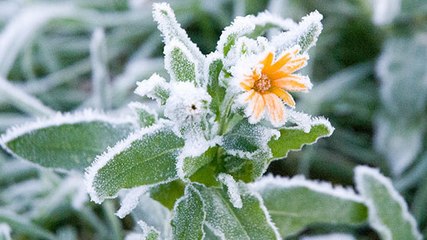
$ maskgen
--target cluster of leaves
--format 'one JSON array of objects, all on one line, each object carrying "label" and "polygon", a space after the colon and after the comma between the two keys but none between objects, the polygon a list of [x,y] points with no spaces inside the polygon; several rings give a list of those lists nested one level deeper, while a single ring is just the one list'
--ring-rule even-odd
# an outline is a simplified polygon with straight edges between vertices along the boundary
[{"label": "cluster of leaves", "polygon": [[[176,156],[179,148],[185,147],[186,142],[176,137],[175,131],[163,132],[165,125],[132,135],[127,141],[139,146],[145,141],[136,141],[139,137],[159,133],[161,135],[148,140],[163,142],[167,139],[177,145],[169,149],[172,153],[167,166],[159,166],[157,162],[146,162],[149,164],[133,170],[134,162],[130,162],[123,176],[131,177],[120,182],[109,183],[105,191],[95,195],[95,200],[115,196],[119,189],[149,184],[149,187],[136,188],[124,198],[122,207],[117,214],[122,217],[134,207],[132,214],[141,227],[143,234],[134,233],[129,236],[153,238],[157,235],[169,237],[173,234],[190,238],[188,234],[195,234],[196,238],[202,234],[207,238],[216,238],[224,228],[235,225],[236,219],[228,218],[229,214],[236,218],[246,220],[242,226],[235,226],[237,232],[227,232],[226,238],[242,238],[248,234],[256,234],[264,230],[266,236],[277,234],[271,225],[271,221],[275,223],[281,236],[287,236],[297,233],[314,223],[333,224],[337,223],[362,224],[369,221],[374,229],[384,238],[403,239],[420,238],[415,229],[415,223],[408,214],[406,205],[388,181],[374,171],[364,168],[357,168],[355,179],[360,196],[315,183],[302,179],[263,179],[257,183],[249,186],[237,181],[249,182],[259,178],[271,160],[256,162],[234,156],[222,159],[217,157],[218,152],[224,156],[242,148],[254,150],[259,142],[245,134],[239,135],[246,127],[242,121],[240,124],[232,124],[224,130],[224,134],[229,133],[228,145],[221,150],[217,147],[211,148],[199,157],[184,159],[176,169]],[[380,166],[387,173],[392,173],[399,189],[412,199],[412,193],[416,192],[413,199],[416,219],[421,223],[425,222],[425,185],[422,180],[425,174],[426,161],[422,153],[424,137],[423,116],[422,94],[405,94],[400,91],[413,91],[408,85],[399,85],[407,82],[405,77],[418,73],[418,77],[411,78],[416,86],[425,78],[422,65],[426,55],[423,43],[425,27],[422,3],[414,8],[409,1],[403,1],[403,11],[385,22],[375,20],[377,24],[387,24],[382,26],[375,26],[368,20],[370,15],[368,8],[361,1],[350,4],[346,2],[336,5],[339,11],[325,9],[313,1],[294,3],[288,1],[289,8],[281,8],[276,6],[287,1],[270,1],[271,12],[277,9],[291,9],[290,12],[303,12],[316,8],[327,16],[337,17],[341,23],[338,27],[326,22],[326,34],[322,36],[331,42],[319,42],[315,54],[311,56],[315,63],[312,68],[314,79],[321,79],[339,70],[344,69],[338,74],[333,76],[314,88],[313,93],[301,97],[302,108],[314,114],[322,113],[331,116],[337,129],[329,144],[319,146],[317,152],[305,151],[289,157],[302,156],[299,169],[306,174],[328,168],[326,178],[349,183],[354,165],[364,163]],[[11,146],[17,155],[47,167],[81,170],[88,166],[96,156],[130,133],[139,128],[133,119],[119,119],[92,112],[87,112],[68,116],[59,115],[46,121],[26,126],[15,132],[20,138],[15,138]],[[116,59],[120,61],[120,55],[135,52],[133,45],[117,44],[125,39],[133,39],[146,35],[151,36],[151,44],[143,45],[144,51],[148,48],[155,49],[160,42],[157,33],[139,33],[140,30],[151,31],[136,24],[135,31],[125,31],[126,34],[136,34],[111,41],[109,45],[121,48],[115,55],[109,56],[114,49],[108,48],[109,52],[106,56],[102,30],[93,35],[91,50],[92,61],[94,96],[82,106],[92,106],[105,108],[116,107],[127,101],[124,96],[138,78],[161,67],[161,61],[136,61],[129,65],[122,77],[114,80],[109,94],[120,97],[106,104],[109,95],[105,95],[104,87],[109,72],[122,71],[122,69],[106,69],[106,62]],[[58,70],[69,64],[69,53],[66,60],[57,55],[53,61],[45,58],[46,64],[41,63],[52,68],[35,70],[31,67],[31,50],[29,55],[22,55],[22,65],[14,65],[8,77],[17,79],[26,78],[32,79],[40,73],[56,71],[60,73],[39,80],[40,88],[34,88],[35,84],[28,82],[21,87],[28,92],[41,95],[44,102],[61,110],[73,109],[76,103],[87,97],[80,90],[66,94],[74,98],[62,98],[64,92],[68,92],[73,79],[83,76],[90,70],[90,61],[77,62],[66,71]],[[195,79],[196,84],[201,78],[207,81],[218,81],[219,84],[207,84],[206,88],[212,99],[209,109],[214,113],[221,112],[223,104],[214,101],[223,98],[219,76],[221,79],[221,58],[207,58],[210,62],[197,63],[198,56],[185,59],[186,54],[191,51],[177,31],[179,41],[184,44],[184,48],[179,44],[171,44],[168,53],[171,59],[166,67],[172,78]],[[21,162],[14,161],[4,161],[3,166],[18,166],[23,175],[40,175],[39,186],[46,186],[45,182],[53,182],[55,186],[36,193],[57,199],[64,198],[48,194],[61,186],[69,184],[68,177],[58,179],[55,173],[43,170],[35,170]],[[9,224],[12,228],[12,232],[26,233],[24,229],[31,229],[32,233],[43,232],[37,225],[50,225],[31,214],[24,215],[38,224],[33,224],[12,212],[3,211],[0,221]],[[12,104],[33,115],[51,115],[52,112],[41,106],[33,99],[20,98],[19,94],[10,95],[12,87],[2,83],[5,91],[4,98],[13,99]],[[134,103],[134,108],[138,110],[140,123],[143,127],[150,125],[164,117]],[[316,137],[302,139],[300,143],[281,142],[278,157],[283,157],[289,149],[300,149],[300,144],[314,142]],[[119,22],[106,20],[107,23],[92,22],[96,26],[101,26],[111,30],[106,36],[123,36]],[[82,38],[79,44],[67,46],[77,59],[81,59],[81,53],[87,50],[80,47],[90,45]],[[141,179],[137,177],[158,168],[169,169],[170,176],[163,175],[164,171],[155,174],[154,179]],[[380,49],[380,43],[377,36],[373,34],[378,28],[385,31],[382,37],[386,39],[378,65],[376,60]],[[251,218],[246,217],[248,213],[266,221],[262,229],[252,229]],[[161,148],[148,151],[122,154],[129,158],[128,154],[147,159],[150,152],[163,151],[168,144],[163,144]],[[53,149],[65,147],[65,151],[52,157],[48,150],[44,152],[39,149],[48,145]],[[40,40],[40,45],[32,46],[40,55],[46,57],[46,42]],[[416,27],[402,36],[402,22],[414,22]],[[181,73],[175,64],[195,67],[194,74]],[[286,128],[290,136],[307,135],[302,129]],[[86,217],[94,228],[101,226],[105,228],[105,224],[95,220],[93,214]],[[5,57],[5,75],[9,70],[6,65],[12,66],[16,53]],[[376,149],[371,149],[368,142],[373,130],[377,140]],[[73,230],[68,228],[58,230],[59,236],[73,236]],[[374,79],[385,79],[377,96]],[[104,6],[94,6],[98,11],[88,12],[89,22],[93,20],[91,14],[105,11]],[[44,233],[32,235],[36,238],[54,238],[45,229]],[[123,16],[129,16],[123,23],[141,21],[123,11]],[[202,209],[188,219],[186,208]],[[10,228],[5,225],[0,225],[0,234],[7,236]],[[309,216],[305,222],[284,216]],[[43,200],[25,208],[36,209],[47,201]],[[87,21],[78,14],[76,18],[65,15],[68,20]],[[108,7],[120,12],[125,8],[114,4]],[[70,187],[65,195],[73,197],[75,193],[74,187]],[[40,94],[55,88],[56,96]],[[101,172],[106,179],[113,175],[108,169]],[[369,120],[375,115],[378,125],[370,125]],[[319,136],[330,134],[320,126]],[[13,209],[16,213],[25,211],[6,205],[5,209]],[[117,150],[128,150],[125,145],[113,147]],[[378,151],[389,162],[380,162]],[[190,229],[177,227],[179,222],[184,226],[196,226]],[[213,14],[221,14],[220,7],[214,8]],[[27,196],[30,202],[34,195],[22,194],[16,197]],[[352,23],[343,28],[343,19]],[[134,170],[139,173],[130,176],[125,174]],[[274,148],[273,138],[266,146]],[[41,216],[46,216],[50,212],[43,209]],[[149,65],[143,70],[139,67],[141,63]],[[215,74],[205,77],[209,70],[213,70]],[[222,15],[222,25],[229,20]],[[12,203],[13,199],[2,199],[3,202]],[[135,54],[133,59],[140,60],[141,55]],[[80,209],[78,217],[82,213],[91,209]],[[361,45],[361,41],[366,43],[365,47],[353,48]],[[113,168],[125,167],[119,162]],[[37,157],[33,151],[39,152],[43,157]],[[65,108],[60,107],[62,102],[67,101]],[[115,153],[101,157],[116,157]],[[217,159],[223,162],[219,170]],[[265,203],[268,213],[263,208],[260,203]],[[210,41],[205,40],[200,42],[215,42],[214,36]],[[320,204],[310,208],[313,201]],[[95,229],[99,232],[109,232],[104,229]],[[55,67],[47,63],[61,63]],[[66,133],[69,137],[66,141],[62,137]],[[419,46],[408,52],[408,47]],[[226,208],[224,212],[212,210]],[[372,31],[366,33],[366,25]],[[175,31],[168,29],[165,35]],[[338,46],[332,52],[330,46]],[[411,58],[415,64],[405,61]],[[57,87],[65,83],[63,90]],[[422,83],[416,90],[422,91]],[[174,180],[183,177],[186,181]],[[327,17],[326,21],[337,21]],[[411,110],[408,105],[418,107]],[[367,220],[367,207],[369,211],[369,220]],[[5,182],[11,181],[4,175]],[[374,71],[378,72],[377,76],[372,76]],[[10,115],[4,116],[6,120],[10,119]],[[45,175],[52,176],[47,181]],[[164,183],[156,186],[152,185],[160,182]],[[137,204],[138,199],[145,204]],[[220,222],[217,214],[222,214]],[[157,216],[148,220],[147,216]],[[206,176],[217,176],[214,178],[206,178]],[[16,87],[17,93],[23,92]],[[280,164],[289,164],[280,160]],[[407,41],[415,44],[406,45]],[[396,64],[403,64],[396,69]],[[219,0],[218,5],[225,4]],[[363,16],[355,15],[364,12]],[[18,118],[13,115],[12,121]],[[255,129],[262,132],[266,129]],[[245,142],[244,146],[236,145]],[[399,71],[396,75],[391,71]],[[362,131],[362,135],[354,130]],[[62,208],[54,208],[60,212]],[[33,148],[26,149],[30,144]],[[137,52],[147,54],[142,50]],[[306,203],[300,199],[307,199]],[[302,211],[295,213],[295,209]],[[19,121],[23,120],[20,114]],[[234,142],[236,136],[239,140]],[[258,4],[247,4],[253,6]]]}]

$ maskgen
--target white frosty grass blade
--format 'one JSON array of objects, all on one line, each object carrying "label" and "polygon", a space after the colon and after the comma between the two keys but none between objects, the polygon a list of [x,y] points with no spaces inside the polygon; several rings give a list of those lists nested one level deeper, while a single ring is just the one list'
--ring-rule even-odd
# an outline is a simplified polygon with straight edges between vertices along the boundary
[{"label": "white frosty grass blade", "polygon": [[108,64],[107,53],[107,49],[104,29],[98,28],[93,33],[90,45],[90,56],[92,68],[92,74],[93,102],[95,108],[104,109],[109,107],[109,98],[108,94],[109,78]]},{"label": "white frosty grass blade", "polygon": [[244,36],[249,36],[256,37],[261,35],[267,30],[274,27],[284,29],[282,30],[287,30],[294,27],[295,23],[291,20],[285,20],[279,17],[272,15],[266,11],[265,13],[261,13],[257,16],[250,15],[243,17],[236,17],[231,25],[225,28],[225,29],[222,33],[218,42],[217,49],[223,56],[227,56],[227,55],[231,49],[235,44],[238,38]]},{"label": "white frosty grass blade", "polygon": [[9,225],[4,223],[0,223],[0,239],[5,240],[11,240],[11,229]]},{"label": "white frosty grass blade", "polygon": [[206,225],[210,230],[214,234],[222,239],[237,239],[242,240],[257,239],[261,240],[280,239],[279,233],[271,221],[270,218],[261,198],[255,193],[248,190],[243,184],[239,184],[239,188],[242,202],[242,208],[235,208],[232,203],[228,200],[228,195],[225,189],[209,188],[199,185],[195,186],[199,191],[204,201],[206,216]]},{"label": "white frosty grass blade", "polygon": [[24,217],[20,216],[15,213],[8,210],[6,210],[0,209],[0,222],[7,223],[13,230],[13,232],[26,234],[29,236],[40,239],[53,240],[57,239],[52,233],[32,223],[28,218],[29,217]]},{"label": "white frosty grass blade", "polygon": [[274,47],[278,50],[284,50],[293,46],[298,45],[301,47],[301,52],[305,52],[313,46],[315,45],[323,27],[321,21],[323,17],[319,12],[315,11],[304,17],[301,22],[297,26],[292,28],[288,31],[279,34],[272,38],[271,42]]},{"label": "white frosty grass blade", "polygon": [[200,85],[200,77],[198,71],[198,64],[195,60],[195,58],[185,46],[179,41],[174,38],[168,43],[167,43],[164,49],[165,61],[165,68],[168,72],[171,77],[171,81],[191,82],[194,84]]},{"label": "white frosty grass blade", "polygon": [[270,149],[267,144],[280,136],[279,131],[264,126],[260,124],[251,124],[246,120],[248,119],[244,119],[234,126],[232,130],[225,134],[223,138],[223,143],[222,145],[228,154],[239,157],[253,160],[268,159],[272,157]]},{"label": "white frosty grass blade", "polygon": [[204,235],[203,227],[206,214],[204,210],[204,206],[202,197],[198,191],[191,185],[187,185],[184,196],[177,201],[174,208],[172,222],[172,226],[174,239],[180,240],[193,239],[203,239],[205,234]]},{"label": "white frosty grass blade", "polygon": [[328,183],[312,181],[308,181],[302,176],[291,178],[274,177],[270,175],[250,185],[250,188],[259,193],[262,197],[269,213],[273,221],[278,228],[283,238],[297,233],[311,224],[319,223],[336,224],[363,224],[367,219],[367,209],[360,198],[351,190],[340,187],[334,187]]},{"label": "white frosty grass blade", "polygon": [[164,40],[165,44],[167,45],[175,38],[182,42],[195,58],[194,60],[198,62],[198,63],[201,68],[204,61],[204,56],[196,45],[190,39],[184,29],[182,29],[180,25],[176,20],[175,15],[173,11],[167,3],[153,3],[153,15],[154,19],[158,24],[159,29],[162,33]]},{"label": "white frosty grass blade", "polygon": [[176,158],[184,144],[183,139],[179,138],[166,124],[160,123],[149,128],[146,128],[132,134],[126,139],[120,142],[99,156],[91,166],[86,169],[86,183],[88,191],[93,201],[100,203],[106,198],[114,198],[120,189],[137,187],[144,185],[151,185],[171,181],[177,178],[176,169]]},{"label": "white frosty grass blade", "polygon": [[242,208],[242,200],[240,194],[239,187],[237,183],[233,178],[233,177],[227,174],[222,173],[218,175],[218,180],[226,187],[230,202],[232,203],[235,208]]},{"label": "white frosty grass blade", "polygon": [[113,118],[103,113],[86,110],[85,111],[68,114],[62,114],[58,113],[50,118],[40,119],[35,122],[10,128],[1,138],[1,143],[3,147],[16,156],[48,168],[73,169],[83,170],[94,160],[96,156],[104,151],[109,146],[113,145],[120,140],[124,138],[136,128],[133,119],[127,117],[117,118]]},{"label": "white frosty grass blade", "polygon": [[289,151],[297,151],[301,149],[304,145],[316,143],[319,138],[330,136],[334,130],[329,121],[323,118],[312,118],[309,127],[305,126],[291,127],[287,127],[280,129],[280,137],[276,139],[273,139],[268,142],[268,145],[272,151],[273,159],[278,159],[286,157]]},{"label": "white frosty grass blade", "polygon": [[385,240],[401,239],[410,240],[420,240],[423,238],[417,229],[417,224],[415,220],[409,212],[408,207],[402,196],[395,190],[390,180],[384,176],[376,169],[363,166],[360,166],[355,169],[355,181],[357,189],[361,194],[369,209],[369,221],[371,225],[381,236]]}]

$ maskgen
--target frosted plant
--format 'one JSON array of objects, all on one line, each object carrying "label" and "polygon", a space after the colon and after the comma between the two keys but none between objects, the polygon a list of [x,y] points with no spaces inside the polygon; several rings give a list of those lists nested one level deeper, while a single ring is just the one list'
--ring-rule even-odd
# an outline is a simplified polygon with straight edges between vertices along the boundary
[{"label": "frosted plant", "polygon": [[[272,161],[285,158],[290,151],[299,151],[305,145],[314,143],[320,138],[330,136],[334,130],[328,120],[322,117],[313,117],[293,109],[298,103],[289,92],[306,92],[313,88],[309,78],[298,72],[309,60],[307,51],[315,44],[322,29],[322,16],[316,11],[308,15],[299,24],[265,13],[254,16],[238,17],[221,35],[216,51],[205,56],[181,28],[168,4],[154,4],[154,17],[164,38],[165,68],[169,76],[161,76],[155,73],[148,79],[138,83],[135,91],[141,101],[128,104],[135,114],[125,117],[89,110],[68,114],[61,114],[29,124],[9,129],[1,138],[2,146],[12,154],[48,168],[85,172],[85,185],[92,201],[97,203],[120,196],[122,205],[116,214],[120,219],[131,213],[138,224],[126,239],[281,239],[298,233],[313,224],[344,224],[354,227],[368,222],[385,239],[422,239],[405,203],[388,180],[377,171],[366,167],[356,168],[356,184],[360,194],[352,190],[306,179],[301,176],[291,178],[263,176]],[[278,30],[277,35],[266,38],[266,32],[272,29]],[[337,234],[323,235],[321,239],[336,239]],[[351,239],[351,234],[343,234]]]}]

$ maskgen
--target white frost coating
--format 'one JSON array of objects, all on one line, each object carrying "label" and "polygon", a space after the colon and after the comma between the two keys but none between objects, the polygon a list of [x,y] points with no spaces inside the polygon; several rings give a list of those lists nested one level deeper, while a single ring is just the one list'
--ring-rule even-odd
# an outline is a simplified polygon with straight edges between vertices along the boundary
[{"label": "white frost coating", "polygon": [[165,107],[165,116],[171,120],[179,124],[191,120],[200,120],[203,116],[209,112],[209,104],[211,100],[211,96],[207,93],[205,89],[196,87],[190,82],[176,82],[171,84],[171,95],[167,101]]},{"label": "white frost coating", "polygon": [[130,233],[125,236],[125,240],[143,240],[145,239],[143,234],[132,232]]},{"label": "white frost coating", "polygon": [[162,100],[158,93],[159,90],[163,91],[168,92],[170,87],[169,85],[164,78],[155,73],[149,78],[149,79],[138,82],[137,83],[137,87],[134,92],[136,94],[143,97],[146,96],[152,99],[157,101],[160,104]]},{"label": "white frost coating", "polygon": [[237,208],[242,208],[242,199],[241,199],[239,187],[235,180],[234,181],[233,177],[227,174],[222,173],[218,175],[218,180],[222,183],[227,186],[227,191],[230,201],[236,209]]},{"label": "white frost coating", "polygon": [[210,79],[210,75],[209,70],[211,63],[212,63],[217,60],[222,60],[222,57],[220,53],[216,51],[211,53],[206,56],[206,60],[204,65],[203,74],[203,78],[200,85],[201,85],[201,87],[206,89],[207,86],[211,84],[211,83],[207,81]]},{"label": "white frost coating", "polygon": [[115,213],[119,218],[123,218],[126,216],[138,205],[140,197],[147,192],[148,188],[147,186],[140,186],[142,187],[138,187],[131,189],[129,189],[125,194],[122,201],[121,201],[119,210]]},{"label": "white frost coating", "polygon": [[228,240],[225,238],[225,234],[217,229],[207,222],[205,222],[205,226],[210,230],[211,230],[214,235],[219,238],[221,239],[219,240]]},{"label": "white frost coating", "polygon": [[182,29],[180,25],[177,21],[174,13],[169,4],[165,3],[153,3],[153,16],[154,20],[158,23],[158,29],[162,32],[164,39],[166,45],[168,45],[172,38],[176,38],[182,42],[189,50],[194,57],[196,58],[199,63],[203,63],[205,58],[199,49],[190,39],[184,29]]},{"label": "white frost coating", "polygon": [[0,238],[4,240],[11,240],[11,229],[9,225],[4,223],[0,223]]},{"label": "white frost coating", "polygon": [[153,227],[148,225],[143,221],[137,221],[138,225],[142,228],[143,234],[143,238],[141,239],[146,239],[151,232],[155,232],[159,237],[160,233],[160,232]]},{"label": "white frost coating", "polygon": [[400,13],[401,9],[401,0],[370,0],[373,10],[373,14],[372,19],[374,24],[379,26],[388,24],[392,23],[392,22],[396,16]]},{"label": "white frost coating", "polygon": [[196,83],[200,83],[201,79],[200,78],[200,68],[199,63],[198,63],[193,55],[183,43],[175,38],[173,38],[170,42],[166,44],[164,49],[165,61],[164,59],[165,64],[165,68],[169,74],[171,78],[171,81],[177,81],[177,78],[173,70],[172,65],[172,57],[171,55],[173,50],[177,48],[183,53],[186,59],[195,65],[194,72],[195,70]]},{"label": "white frost coating", "polygon": [[306,236],[301,238],[301,240],[356,240],[353,236],[349,234],[338,233],[334,233],[332,234],[322,235],[310,236]]},{"label": "white frost coating", "polygon": [[[413,235],[418,240],[424,239],[418,230],[416,221],[410,213],[407,205],[405,201],[394,188],[392,183],[389,179],[382,175],[378,169],[372,168],[365,166],[358,166],[355,170],[355,180],[357,189],[362,195],[366,195],[364,189],[360,186],[364,185],[363,176],[369,176],[379,181],[384,186],[385,186],[388,192],[395,201],[399,204],[402,209],[401,213],[402,215],[402,219],[405,219],[411,226],[411,230]],[[390,231],[382,222],[377,216],[375,204],[368,198],[364,198],[364,203],[368,206],[369,212],[369,221],[373,228],[380,232],[384,236],[386,240],[391,240],[393,239]]]},{"label": "white frost coating", "polygon": [[131,143],[141,138],[142,136],[155,133],[156,132],[165,126],[165,122],[159,122],[159,123],[150,127],[142,129],[129,135],[127,138],[119,142],[113,147],[108,147],[106,151],[100,155],[99,154],[92,163],[90,167],[86,168],[85,177],[85,182],[87,190],[91,198],[91,200],[97,203],[101,203],[105,199],[103,196],[99,196],[95,189],[93,185],[95,177],[99,170],[102,168],[112,159],[118,154],[128,149],[131,145]]},{"label": "white frost coating", "polygon": [[254,190],[257,192],[270,188],[289,188],[302,187],[307,188],[313,191],[330,195],[338,198],[350,200],[361,203],[364,202],[362,198],[356,194],[352,188],[345,188],[341,186],[334,186],[328,182],[324,182],[313,180],[308,180],[302,175],[298,175],[291,178],[275,176],[271,175],[264,176],[259,181],[249,184],[249,188]]},{"label": "white frost coating", "polygon": [[305,46],[305,51],[316,44],[317,38],[322,30],[323,26],[321,22],[323,16],[317,11],[315,11],[302,18],[302,21],[298,25],[291,28],[286,32],[277,35],[271,39],[271,43],[275,48],[280,49],[285,49],[293,46],[298,44],[298,40],[308,34],[313,37],[312,42],[307,46]]},{"label": "white frost coating", "polygon": [[233,22],[230,26],[226,27],[222,33],[218,42],[217,49],[220,53],[224,54],[224,47],[229,40],[229,36],[234,36],[236,39],[250,33],[255,30],[256,26],[263,26],[268,24],[272,24],[284,30],[294,29],[296,25],[292,20],[288,19],[283,19],[268,12],[263,12],[256,16],[250,15],[243,17],[236,17]]},{"label": "white frost coating", "polygon": [[72,113],[57,113],[53,116],[46,118],[40,118],[35,121],[21,125],[10,127],[0,138],[0,143],[6,150],[7,148],[5,144],[10,141],[25,134],[30,133],[35,130],[66,124],[73,124],[86,122],[99,121],[105,122],[113,124],[124,124],[128,123],[133,124],[135,127],[136,125],[135,119],[129,116],[118,116],[113,117],[106,114],[100,111],[89,109],[85,109],[85,110]]}]

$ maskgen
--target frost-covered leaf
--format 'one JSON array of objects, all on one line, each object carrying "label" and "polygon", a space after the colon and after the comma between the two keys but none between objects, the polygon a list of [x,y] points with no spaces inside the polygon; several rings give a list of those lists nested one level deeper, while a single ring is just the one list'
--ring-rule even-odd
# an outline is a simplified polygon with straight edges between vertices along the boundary
[{"label": "frost-covered leaf", "polygon": [[95,157],[103,152],[108,146],[112,146],[120,140],[126,137],[135,127],[132,119],[126,118],[119,119],[110,117],[104,114],[87,110],[86,111],[70,114],[59,114],[47,119],[41,119],[36,122],[23,125],[11,128],[2,136],[1,140],[2,146],[14,155],[48,168],[71,169],[82,170],[91,164]]},{"label": "frost-covered leaf", "polygon": [[321,223],[332,224],[363,224],[367,219],[367,208],[363,203],[361,198],[356,195],[353,191],[337,187],[333,188],[331,184],[309,181],[300,176],[295,177],[291,179],[285,178],[268,176],[261,179],[261,180],[250,185],[251,188],[259,193],[262,197],[272,220],[279,229],[282,237],[286,237],[297,233],[311,224]]},{"label": "frost-covered leaf", "polygon": [[143,233],[141,237],[143,238],[140,240],[159,240],[160,238],[160,233],[156,229],[151,226],[147,225],[144,221],[137,221],[138,225],[142,228]]},{"label": "frost-covered leaf", "polygon": [[134,113],[138,119],[140,127],[147,127],[151,126],[156,123],[158,119],[158,115],[156,111],[143,104],[139,102],[132,102],[128,104],[128,105]]},{"label": "frost-covered leaf", "polygon": [[301,52],[305,52],[313,46],[315,45],[323,27],[321,21],[323,17],[319,12],[315,11],[304,17],[300,23],[296,26],[291,28],[290,30],[277,35],[273,37],[271,41],[273,46],[274,46],[279,50],[283,50],[291,47],[297,45],[301,46]]},{"label": "frost-covered leaf", "polygon": [[4,223],[0,223],[0,239],[5,240],[11,240],[11,229],[9,225]]},{"label": "frost-covered leaf", "polygon": [[267,159],[272,157],[271,152],[267,143],[271,143],[272,139],[276,139],[279,137],[279,133],[277,130],[269,128],[260,124],[250,124],[247,119],[243,119],[238,123],[228,132],[224,136],[222,145],[228,154],[242,158],[253,159]]},{"label": "frost-covered leaf", "polygon": [[414,240],[421,240],[422,236],[417,229],[417,224],[415,220],[409,212],[408,207],[405,201],[394,188],[390,180],[382,175],[378,170],[363,166],[358,166],[355,171],[355,180],[356,186],[367,204],[369,211],[369,221],[372,227],[381,235],[382,239],[389,240],[397,239]]},{"label": "frost-covered leaf", "polygon": [[316,119],[311,119],[307,126],[293,127],[287,127],[280,129],[280,137],[277,139],[273,139],[268,142],[268,146],[271,148],[273,159],[278,159],[286,157],[289,151],[300,150],[304,145],[308,144],[312,144],[316,142],[319,138],[324,137],[328,137],[333,133],[334,129],[326,119],[320,118],[314,118]]},{"label": "frost-covered leaf", "polygon": [[200,85],[200,83],[197,62],[193,60],[195,59],[187,48],[179,41],[174,38],[171,42],[167,43],[164,50],[165,58],[165,68],[168,72],[171,77],[171,81],[191,82]]},{"label": "frost-covered leaf", "polygon": [[233,178],[233,177],[227,174],[222,173],[218,175],[218,179],[223,185],[224,189],[226,189],[228,194],[229,199],[232,204],[235,208],[242,208],[242,199],[241,199],[239,187],[237,183]]},{"label": "frost-covered leaf", "polygon": [[262,240],[273,239],[280,239],[278,232],[273,225],[260,197],[246,188],[243,184],[239,184],[239,189],[242,202],[242,208],[235,208],[229,200],[229,197],[225,189],[209,188],[199,185],[195,186],[199,191],[203,199],[206,213],[206,225],[211,231],[213,233],[223,239],[235,239],[241,240],[258,239]]},{"label": "frost-covered leaf", "polygon": [[382,101],[386,109],[397,117],[404,116],[408,118],[418,117],[424,113],[427,105],[427,83],[427,69],[425,65],[427,61],[427,45],[424,38],[419,36],[412,38],[392,38],[385,42],[385,46],[379,59],[377,65],[377,73],[381,81],[380,90]]},{"label": "frost-covered leaf", "polygon": [[203,200],[199,192],[191,185],[187,185],[184,196],[177,201],[174,208],[174,215],[172,219],[172,223],[174,239],[180,240],[193,239],[202,239],[204,235],[203,227],[206,213],[205,214]]},{"label": "frost-covered leaf", "polygon": [[176,20],[175,15],[173,11],[167,3],[154,3],[153,6],[153,15],[154,19],[158,24],[158,28],[162,33],[166,46],[169,45],[172,40],[175,39],[179,40],[188,50],[194,58],[195,59],[191,59],[196,62],[198,68],[197,72],[203,72],[203,65],[205,57],[204,56],[196,45],[190,39],[185,31]]},{"label": "frost-covered leaf", "polygon": [[236,44],[238,38],[244,36],[249,36],[255,38],[262,35],[266,30],[273,28],[279,28],[285,30],[292,28],[296,24],[291,20],[285,20],[279,17],[277,17],[268,13],[261,13],[256,16],[250,15],[243,17],[237,17],[230,26],[226,27],[222,33],[218,42],[217,49],[224,57],[227,56],[232,47]]},{"label": "frost-covered leaf", "polygon": [[106,198],[111,198],[116,196],[117,192],[121,189],[162,183],[171,181],[177,178],[176,167],[176,158],[184,144],[184,140],[175,134],[166,123],[160,123],[149,128],[146,128],[132,134],[128,138],[109,149],[103,154],[97,157],[96,161],[87,169],[86,176],[86,181],[87,187],[93,201],[97,202],[101,202]]},{"label": "frost-covered leaf", "polygon": [[174,180],[174,181],[162,184],[157,185],[150,188],[150,197],[157,201],[169,209],[173,209],[175,203],[179,198],[183,196],[185,187],[184,183],[180,180]]},{"label": "frost-covered leaf", "polygon": [[423,140],[425,135],[426,123],[423,119],[419,119],[395,118],[384,112],[378,114],[375,120],[376,131],[374,141],[375,139],[375,148],[386,157],[389,166],[392,172],[395,176],[399,176],[411,165],[421,152],[423,149]]},{"label": "frost-covered leaf", "polygon": [[181,178],[185,178],[190,177],[201,168],[212,161],[216,155],[218,151],[218,147],[210,147],[206,152],[199,156],[195,157],[187,157],[178,160],[177,167],[178,174]]},{"label": "frost-covered leaf", "polygon": [[124,195],[124,197],[120,196],[120,198],[122,198],[119,209],[116,213],[116,214],[119,218],[123,218],[131,212],[137,206],[142,195],[146,193],[148,191],[148,187],[144,186],[140,187],[138,187],[131,189],[129,189]]},{"label": "frost-covered leaf", "polygon": [[137,83],[138,87],[135,89],[134,93],[143,97],[147,97],[157,101],[160,104],[165,104],[170,94],[170,87],[168,83],[167,83],[165,79],[157,74],[153,74],[149,79],[138,82]]},{"label": "frost-covered leaf", "polygon": [[254,159],[250,160],[250,159],[241,158],[234,156],[226,156],[224,159],[225,172],[233,176],[236,180],[240,180],[244,182],[252,182],[256,180],[263,175],[266,171],[270,162],[268,159]]},{"label": "frost-covered leaf", "polygon": [[212,99],[210,106],[211,110],[215,113],[218,119],[221,113],[220,110],[221,104],[225,96],[225,88],[221,86],[220,81],[220,76],[223,66],[220,54],[209,54],[206,61],[205,72],[205,77],[204,77],[207,81],[207,90],[210,95]]}]

